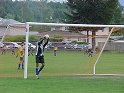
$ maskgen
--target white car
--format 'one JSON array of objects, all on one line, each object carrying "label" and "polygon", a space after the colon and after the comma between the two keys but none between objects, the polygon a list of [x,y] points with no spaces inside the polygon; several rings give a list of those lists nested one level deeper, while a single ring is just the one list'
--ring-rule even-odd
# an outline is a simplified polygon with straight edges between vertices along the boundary
[{"label": "white car", "polygon": [[32,45],[31,46],[31,48],[36,49],[36,46],[31,43],[28,43],[28,46]]},{"label": "white car", "polygon": [[4,42],[4,46],[5,44],[7,49],[11,49],[13,47],[18,48],[20,46],[15,42]]},{"label": "white car", "polygon": [[[30,45],[32,49],[36,49],[36,45],[32,44],[33,43],[28,43],[28,48]],[[21,45],[22,42],[16,42],[20,45]]]}]

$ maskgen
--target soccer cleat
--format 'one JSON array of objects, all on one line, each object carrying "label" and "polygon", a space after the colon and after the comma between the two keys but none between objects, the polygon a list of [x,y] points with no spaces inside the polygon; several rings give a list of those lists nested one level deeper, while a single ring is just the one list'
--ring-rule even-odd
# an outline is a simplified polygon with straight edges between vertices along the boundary
[{"label": "soccer cleat", "polygon": [[18,70],[20,70],[20,67],[18,67]]},{"label": "soccer cleat", "polygon": [[38,75],[36,75],[36,79],[39,79]]}]

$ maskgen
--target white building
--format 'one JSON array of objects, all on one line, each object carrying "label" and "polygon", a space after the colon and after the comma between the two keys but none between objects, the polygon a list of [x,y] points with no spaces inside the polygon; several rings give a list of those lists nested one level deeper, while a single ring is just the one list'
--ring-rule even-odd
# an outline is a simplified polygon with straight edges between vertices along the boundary
[{"label": "white building", "polygon": [[25,25],[21,24],[23,25],[15,25],[11,26],[10,24],[17,24],[21,23],[12,19],[6,19],[0,18],[0,36],[3,36],[4,34],[7,35],[25,35]]},{"label": "white building", "polygon": [[[12,19],[6,19],[0,18],[0,37],[2,38],[3,35],[15,36],[18,35],[25,35],[26,27],[24,23],[21,23]],[[37,32],[30,32],[31,35],[35,35],[39,33]]]},{"label": "white building", "polygon": [[[42,36],[46,34],[49,34],[50,36],[51,37],[58,36],[62,37],[64,42],[69,42],[73,41],[86,42],[87,40],[87,31],[83,31],[80,33],[69,32],[65,27],[53,27],[52,26],[51,31],[41,33]],[[98,42],[105,42],[109,34],[109,28],[105,28],[105,29],[97,31],[96,32],[95,40],[96,42],[96,46],[98,46]],[[93,32],[89,31],[89,43],[92,44],[92,40],[93,36],[92,38],[92,33]]]}]

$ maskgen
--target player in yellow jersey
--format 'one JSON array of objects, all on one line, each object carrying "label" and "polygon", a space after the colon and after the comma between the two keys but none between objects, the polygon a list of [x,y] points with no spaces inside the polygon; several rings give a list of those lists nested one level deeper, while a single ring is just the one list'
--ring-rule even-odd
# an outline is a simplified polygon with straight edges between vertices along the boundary
[{"label": "player in yellow jersey", "polygon": [[20,43],[22,44],[18,47],[17,56],[15,57],[19,57],[19,61],[18,68],[19,70],[22,65],[22,69],[24,69],[24,47],[23,49],[24,43]]},{"label": "player in yellow jersey", "polygon": [[5,55],[6,51],[7,47],[6,49],[6,44],[4,44],[4,46],[2,48],[2,55]]},{"label": "player in yellow jersey", "polygon": [[58,50],[57,44],[55,44],[54,49],[54,56],[58,55],[57,54],[57,50]]}]

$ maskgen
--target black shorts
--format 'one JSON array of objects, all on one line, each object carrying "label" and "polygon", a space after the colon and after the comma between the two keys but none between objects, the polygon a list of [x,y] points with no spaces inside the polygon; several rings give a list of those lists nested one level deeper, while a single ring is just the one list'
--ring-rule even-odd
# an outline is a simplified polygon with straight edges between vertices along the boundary
[{"label": "black shorts", "polygon": [[36,54],[36,63],[44,63],[44,56],[37,56]]}]

